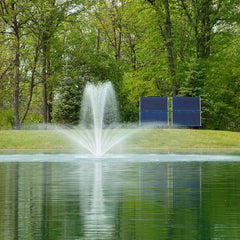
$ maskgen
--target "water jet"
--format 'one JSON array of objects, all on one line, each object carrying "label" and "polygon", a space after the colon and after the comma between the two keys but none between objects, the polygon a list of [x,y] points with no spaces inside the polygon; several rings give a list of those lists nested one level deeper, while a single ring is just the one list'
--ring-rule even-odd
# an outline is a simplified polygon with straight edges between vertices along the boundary
[{"label": "water jet", "polygon": [[135,131],[128,129],[127,133],[123,128],[122,128],[119,121],[119,117],[118,104],[116,98],[115,92],[113,86],[111,82],[106,82],[96,84],[88,83],[85,87],[82,100],[81,106],[80,117],[80,121],[79,125],[70,129],[66,128],[61,129],[62,132],[79,145],[95,156],[100,157],[102,156],[110,150],[116,145],[122,141]]}]

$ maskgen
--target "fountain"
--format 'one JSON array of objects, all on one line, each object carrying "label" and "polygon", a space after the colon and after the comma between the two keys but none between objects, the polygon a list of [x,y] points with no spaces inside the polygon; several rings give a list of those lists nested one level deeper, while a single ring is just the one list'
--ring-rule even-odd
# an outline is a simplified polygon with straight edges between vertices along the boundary
[{"label": "fountain", "polygon": [[95,85],[90,83],[87,84],[84,90],[80,115],[80,124],[76,127],[70,130],[63,129],[63,133],[65,134],[71,139],[97,157],[102,156],[107,152],[114,146],[134,132],[128,129],[127,133],[126,131],[120,127],[119,121],[119,117],[118,106],[114,90],[111,82],[106,82],[104,83],[100,83]]}]

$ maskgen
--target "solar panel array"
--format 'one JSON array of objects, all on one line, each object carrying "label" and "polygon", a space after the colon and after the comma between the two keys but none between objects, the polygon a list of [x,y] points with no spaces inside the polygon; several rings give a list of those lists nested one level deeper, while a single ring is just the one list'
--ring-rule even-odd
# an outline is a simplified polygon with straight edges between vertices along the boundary
[{"label": "solar panel array", "polygon": [[198,97],[173,97],[172,100],[172,125],[175,126],[201,126],[201,111],[200,98]]},{"label": "solar panel array", "polygon": [[[172,110],[171,108],[172,115],[172,126],[201,126],[201,108],[200,97],[172,97]],[[169,125],[169,121],[168,114],[169,113],[168,98],[166,97],[140,97],[140,125],[162,126]]]},{"label": "solar panel array", "polygon": [[140,100],[140,125],[150,125],[159,126],[168,125],[168,98],[166,97],[141,97]]}]

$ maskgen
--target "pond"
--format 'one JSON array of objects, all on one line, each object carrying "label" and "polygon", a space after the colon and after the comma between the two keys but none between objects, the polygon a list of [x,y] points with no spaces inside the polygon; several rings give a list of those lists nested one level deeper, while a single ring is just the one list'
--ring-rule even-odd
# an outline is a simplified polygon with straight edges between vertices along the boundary
[{"label": "pond", "polygon": [[143,155],[108,155],[103,158],[93,158],[88,155],[46,155],[42,155],[0,155],[0,239],[8,240],[36,240],[40,239],[49,240],[70,240],[85,239],[124,240],[195,239],[240,239],[240,156],[192,155]]}]

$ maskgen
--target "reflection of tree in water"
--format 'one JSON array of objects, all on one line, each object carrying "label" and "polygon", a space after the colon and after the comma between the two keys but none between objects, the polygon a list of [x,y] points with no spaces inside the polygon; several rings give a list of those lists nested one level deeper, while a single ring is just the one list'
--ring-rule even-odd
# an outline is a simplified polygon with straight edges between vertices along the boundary
[{"label": "reflection of tree in water", "polygon": [[67,177],[71,177],[71,172],[64,171],[64,164],[57,164],[47,163],[43,163],[43,178],[42,185],[43,189],[42,206],[42,235],[44,240],[59,239],[66,239],[66,240],[83,236],[83,225],[82,218],[79,213],[81,212],[79,202],[79,192],[75,190],[78,189],[78,182],[73,182]]},{"label": "reflection of tree in water", "polygon": [[239,177],[240,163],[205,163],[195,162],[181,163],[175,162],[171,163],[131,162],[105,162],[101,160],[94,161],[63,163],[19,163],[15,162],[0,164],[0,239],[23,240],[27,239],[42,240],[62,240],[79,239],[83,240],[98,239],[147,239],[171,239],[206,239],[224,235],[239,238],[238,228],[240,221],[237,216],[240,211],[238,196],[240,196]]},{"label": "reflection of tree in water", "polygon": [[48,239],[48,229],[47,212],[47,198],[49,197],[48,194],[47,190],[48,176],[48,172],[47,163],[43,163],[43,169],[42,174],[43,172],[42,181],[42,222],[41,220],[42,226],[42,239]]},{"label": "reflection of tree in water", "polygon": [[[69,176],[72,174],[64,170],[64,166],[60,164],[45,163],[8,163],[9,167],[4,168],[3,172],[7,172],[3,182],[4,186],[0,186],[0,193],[5,199],[1,200],[0,212],[5,211],[0,216],[0,239],[6,239],[21,240],[30,239],[39,240],[64,239],[66,240],[79,237],[84,235],[83,230],[82,216],[80,216],[79,194],[78,189],[78,182],[73,183],[70,178],[60,177],[63,175]],[[2,179],[4,175],[1,175],[1,181]]]},{"label": "reflection of tree in water", "polygon": [[14,240],[17,240],[18,238],[18,229],[19,225],[18,221],[19,215],[19,204],[18,200],[19,196],[19,163],[17,163],[15,164],[14,179],[14,187],[15,185],[14,194],[14,211],[15,215],[14,220]]}]

